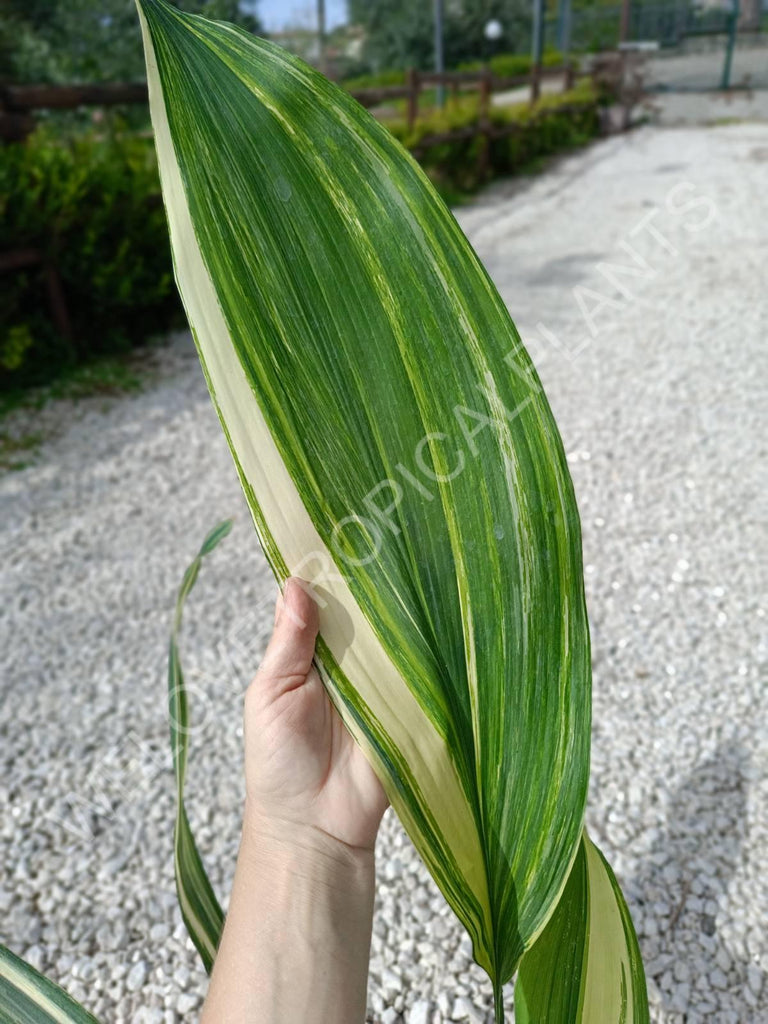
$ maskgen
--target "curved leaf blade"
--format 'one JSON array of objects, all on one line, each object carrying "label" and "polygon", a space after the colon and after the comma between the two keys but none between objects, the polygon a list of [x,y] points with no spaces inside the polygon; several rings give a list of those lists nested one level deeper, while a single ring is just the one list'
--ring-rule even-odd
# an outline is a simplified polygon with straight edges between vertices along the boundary
[{"label": "curved leaf blade", "polygon": [[184,796],[189,739],[189,720],[187,694],[179,653],[179,641],[184,605],[198,577],[202,561],[231,530],[233,520],[226,520],[219,524],[207,535],[198,554],[185,572],[178,594],[169,648],[168,695],[170,737],[177,791],[177,806],[174,830],[174,870],[179,904],[187,930],[203,961],[206,971],[211,972],[223,927],[224,916],[205,870],[187,817]]},{"label": "curved leaf blade", "polygon": [[4,946],[0,944],[0,1024],[98,1024],[97,1019],[88,1012],[62,989]]},{"label": "curved leaf blade", "polygon": [[542,934],[522,959],[515,987],[515,1019],[518,1024],[649,1024],[649,1014],[645,976],[637,939],[627,906],[613,872],[604,857],[585,832],[563,895]]},{"label": "curved leaf blade", "polygon": [[313,580],[321,614],[320,668],[331,696],[382,779],[395,808],[442,890],[473,938],[475,956],[499,987],[543,927],[562,890],[579,842],[588,777],[590,709],[589,639],[583,591],[578,514],[562,446],[549,406],[502,301],[452,217],[413,160],[362,108],[295,57],[235,29],[183,14],[162,0],[141,0],[153,120],[178,281],[215,405],[220,415],[264,549],[279,580],[292,573]]}]

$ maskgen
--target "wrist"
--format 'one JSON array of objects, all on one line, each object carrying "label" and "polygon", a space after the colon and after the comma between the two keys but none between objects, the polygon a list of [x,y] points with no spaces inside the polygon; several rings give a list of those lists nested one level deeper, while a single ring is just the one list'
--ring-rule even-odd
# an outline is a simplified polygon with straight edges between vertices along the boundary
[{"label": "wrist", "polygon": [[281,873],[309,878],[331,877],[341,874],[365,880],[374,873],[374,853],[372,848],[352,846],[312,824],[278,818],[263,813],[247,800],[244,815],[240,856],[248,861],[265,866],[271,872],[276,869]]},{"label": "wrist", "polygon": [[[230,905],[204,1021],[249,1020],[266,1022],[315,1021],[319,1024],[347,1024],[364,1019],[366,986],[374,897],[374,851],[352,847],[314,827],[263,815],[251,804],[246,805],[242,836]],[[246,1007],[241,1016],[235,1016],[229,1007],[236,1005]]]},{"label": "wrist", "polygon": [[300,946],[312,961],[322,949],[334,949],[340,958],[365,976],[372,923],[375,883],[374,850],[352,847],[311,825],[261,816],[252,808],[246,808],[237,872],[262,921],[274,920],[277,924],[272,933],[273,952],[280,958],[284,949],[289,948],[295,957]]}]

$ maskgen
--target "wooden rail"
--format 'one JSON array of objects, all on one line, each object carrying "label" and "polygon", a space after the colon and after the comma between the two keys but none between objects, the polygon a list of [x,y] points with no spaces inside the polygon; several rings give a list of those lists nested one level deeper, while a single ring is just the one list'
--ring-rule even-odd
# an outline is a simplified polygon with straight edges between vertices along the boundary
[{"label": "wooden rail", "polygon": [[[26,137],[35,127],[34,112],[38,110],[60,110],[91,106],[102,107],[129,104],[145,104],[149,101],[146,83],[104,83],[75,85],[53,85],[41,84],[0,86],[0,141],[17,141]],[[490,71],[433,73],[410,70],[403,85],[351,91],[351,95],[366,108],[377,107],[399,99],[407,99],[407,121],[411,129],[418,117],[421,92],[437,85],[448,86],[456,97],[460,91],[480,91],[481,107],[488,103],[491,93],[530,85],[532,103],[539,97],[541,81],[562,78],[565,91],[571,87],[576,76],[572,64],[558,68],[533,68],[530,74],[511,77],[495,76]]]},{"label": "wooden rail", "polygon": [[[491,97],[494,92],[529,86],[531,104],[538,99],[542,80],[562,78],[563,91],[569,91],[577,78],[586,77],[568,64],[561,68],[533,68],[531,74],[505,78],[493,75],[488,69],[479,72],[427,73],[411,70],[404,85],[356,91],[351,95],[366,107],[376,107],[396,99],[407,99],[406,114],[409,128],[413,128],[418,118],[420,96],[423,90],[438,85],[449,86],[455,97],[462,89],[479,91],[479,114],[475,124],[443,133],[423,136],[412,149],[417,157],[430,147],[442,143],[481,136],[482,144],[478,158],[481,170],[488,160],[491,140],[511,135],[523,129],[520,124],[492,125],[490,118]],[[148,98],[145,83],[58,86],[44,85],[0,86],[0,142],[24,139],[35,127],[34,111],[42,109],[75,109],[82,106],[104,106],[146,103]],[[62,337],[71,338],[72,330],[61,280],[53,256],[32,248],[0,253],[0,274],[38,267],[42,275],[52,319]],[[627,127],[631,108],[642,93],[642,76],[638,73],[636,61],[629,61],[624,54],[602,54],[590,74],[598,84],[606,85],[626,109],[621,127]],[[581,112],[587,104],[575,102],[558,108],[559,112]],[[548,110],[533,114],[534,122],[549,115]],[[149,202],[160,201],[159,196],[150,197]]]}]

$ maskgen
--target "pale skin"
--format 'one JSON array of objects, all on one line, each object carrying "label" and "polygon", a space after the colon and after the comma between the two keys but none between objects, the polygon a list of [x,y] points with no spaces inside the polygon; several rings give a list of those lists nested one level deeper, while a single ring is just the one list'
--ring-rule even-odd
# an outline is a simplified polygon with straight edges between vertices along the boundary
[{"label": "pale skin", "polygon": [[200,1024],[283,1024],[308,1020],[316,1024],[360,1024],[364,1021],[374,893],[374,843],[387,800],[379,781],[333,707],[312,662],[318,629],[318,606],[301,582],[290,578],[278,603],[274,631],[261,666],[245,697],[245,753],[246,801],[241,842],[226,922]]}]

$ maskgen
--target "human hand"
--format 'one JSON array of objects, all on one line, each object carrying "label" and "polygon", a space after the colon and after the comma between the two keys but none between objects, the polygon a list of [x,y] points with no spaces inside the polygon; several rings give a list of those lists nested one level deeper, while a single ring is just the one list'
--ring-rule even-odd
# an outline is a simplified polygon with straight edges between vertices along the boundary
[{"label": "human hand", "polygon": [[246,827],[273,835],[282,832],[293,834],[298,830],[313,830],[355,849],[372,850],[387,800],[381,784],[335,709],[312,662],[319,623],[317,604],[296,579],[289,579],[277,606],[274,631],[258,673],[248,689],[245,700]]},{"label": "human hand", "polygon": [[273,635],[258,673],[245,696],[245,760],[247,799],[243,832],[227,916],[200,1024],[261,1022],[267,1024],[312,1020],[318,1024],[355,1024],[365,1017],[366,985],[374,900],[374,841],[387,800],[378,779],[337,714],[312,663],[318,628],[318,607],[299,581],[289,579],[278,607]]}]

